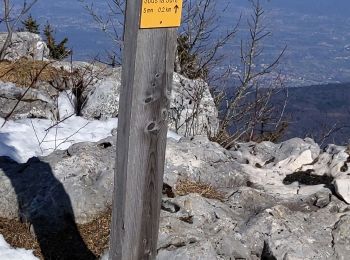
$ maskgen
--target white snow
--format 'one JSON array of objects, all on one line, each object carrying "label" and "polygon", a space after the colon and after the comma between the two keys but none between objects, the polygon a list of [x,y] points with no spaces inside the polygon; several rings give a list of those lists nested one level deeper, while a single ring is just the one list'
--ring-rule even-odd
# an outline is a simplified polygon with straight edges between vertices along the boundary
[{"label": "white snow", "polygon": [[169,138],[176,139],[174,140],[179,141],[183,136],[180,135],[174,132],[170,131],[168,131],[167,136]]},{"label": "white snow", "polygon": [[32,252],[31,250],[22,249],[18,248],[17,249],[13,248],[6,242],[1,234],[0,235],[0,259],[3,260],[37,260],[40,258],[35,257]]},{"label": "white snow", "polygon": [[68,91],[64,91],[59,94],[57,102],[58,102],[58,104],[59,116],[61,120],[74,114],[75,114],[75,105],[76,99],[74,94],[70,90]]},{"label": "white snow", "polygon": [[[111,135],[112,129],[116,128],[118,124],[118,119],[114,118],[104,121],[94,120],[90,121],[78,116],[72,116],[55,126],[51,120],[45,119],[24,119],[13,121],[8,121],[3,128],[0,128],[0,156],[8,156],[19,162],[25,162],[30,158],[34,156],[40,156],[47,155],[56,150],[63,150],[75,143],[82,142],[96,142]],[[168,137],[178,140],[182,137],[172,132],[168,132]],[[4,119],[0,117],[0,127],[3,123]]]},{"label": "white snow", "polygon": [[[104,121],[89,121],[81,117],[73,116],[54,126],[52,120],[42,119],[24,119],[13,121],[8,121],[3,128],[0,129],[0,156],[6,155],[19,162],[26,162],[30,157],[37,156],[47,155],[58,149],[63,150],[75,143],[88,141],[95,142],[111,135],[111,130],[117,127],[118,120],[114,118]],[[0,124],[1,126],[5,119],[0,118]]]}]

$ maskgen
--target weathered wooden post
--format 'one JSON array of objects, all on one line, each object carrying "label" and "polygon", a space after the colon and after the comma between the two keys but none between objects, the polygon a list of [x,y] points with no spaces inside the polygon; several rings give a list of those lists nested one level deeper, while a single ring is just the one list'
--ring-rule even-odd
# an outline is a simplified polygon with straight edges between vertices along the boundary
[{"label": "weathered wooden post", "polygon": [[155,259],[159,225],[159,219],[164,167],[166,141],[168,108],[173,74],[177,35],[176,29],[180,24],[182,4],[182,0],[127,0],[126,5],[124,35],[124,46],[122,72],[122,87],[120,99],[119,118],[117,144],[117,165],[115,177],[111,239],[110,260],[122,260]]}]

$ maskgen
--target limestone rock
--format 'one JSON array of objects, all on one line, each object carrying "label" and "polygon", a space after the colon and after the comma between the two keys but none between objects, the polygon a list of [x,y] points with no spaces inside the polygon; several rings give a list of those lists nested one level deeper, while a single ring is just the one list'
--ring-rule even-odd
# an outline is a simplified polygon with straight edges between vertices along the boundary
[{"label": "limestone rock", "polygon": [[335,225],[332,232],[333,237],[333,241],[335,254],[335,258],[340,260],[344,260],[349,258],[350,250],[350,218],[349,214],[344,216],[343,215]]},{"label": "limestone rock", "polygon": [[74,93],[72,93],[72,91],[67,90],[69,91],[63,91],[59,93],[57,100],[57,107],[60,121],[61,120],[62,120],[76,114],[76,99]]},{"label": "limestone rock", "polygon": [[176,73],[174,73],[170,107],[170,128],[174,130],[178,133],[187,136],[206,134],[207,132],[214,133],[217,131],[219,122],[218,119],[218,112],[208,86],[203,80],[190,80]]},{"label": "limestone rock", "polygon": [[87,94],[87,100],[82,110],[82,114],[85,118],[90,119],[105,119],[111,117],[117,117],[118,115],[119,100],[121,81],[121,68],[116,68],[111,75],[99,81],[92,88]]},{"label": "limestone rock", "polygon": [[[343,181],[347,185],[348,180],[342,175],[324,176],[317,173],[322,162],[326,168],[347,158],[342,155],[343,148],[339,147],[321,152],[318,146],[310,140],[295,139],[281,144],[263,143],[240,144],[229,152],[201,135],[193,138],[168,139],[164,180],[170,192],[165,192],[162,201],[158,246],[158,259],[319,259],[347,259],[349,252],[350,206],[333,194],[334,188],[346,202],[347,198],[341,190]],[[0,157],[0,217],[17,218],[33,223],[59,224],[69,215],[73,216],[78,223],[86,223],[108,208],[111,203],[115,162],[114,158],[116,146],[114,136],[95,143],[78,143],[63,151],[57,151],[46,157],[30,159],[26,164],[20,164],[5,157]],[[182,178],[209,184],[224,195],[221,200],[205,198],[200,191],[194,190],[180,196],[175,192]],[[326,154],[338,154],[333,161]],[[329,159],[317,161],[322,155]],[[108,257],[108,251],[103,257]]]},{"label": "limestone rock", "polygon": [[334,252],[332,245],[332,229],[339,217],[330,213],[328,208],[317,212],[309,212],[292,211],[286,207],[281,205],[277,205],[269,209],[262,211],[248,222],[239,232],[244,243],[251,245],[251,252],[259,254],[261,258],[268,259],[286,259],[287,256],[290,259],[332,259]]},{"label": "limestone rock", "polygon": [[312,169],[314,172],[314,174],[321,175],[325,175],[331,176],[334,178],[346,178],[350,173],[350,156],[345,146],[328,145],[323,153],[322,152],[313,165],[304,166],[303,169],[304,170]]},{"label": "limestone rock", "polygon": [[261,168],[270,168],[275,167],[284,171],[296,171],[305,165],[310,164],[320,155],[320,148],[313,140],[308,138],[304,139],[298,138],[294,138],[287,141],[277,144],[271,142],[251,143],[238,143],[235,147],[231,149],[233,155],[242,163],[247,162],[251,165],[257,165]]},{"label": "limestone rock", "polygon": [[9,218],[21,217],[31,222],[40,219],[56,224],[61,222],[66,213],[73,215],[78,223],[83,223],[89,221],[100,212],[104,211],[111,202],[110,190],[113,190],[113,171],[114,151],[112,145],[109,146],[108,141],[103,142],[92,144],[78,144],[65,151],[58,151],[44,158],[36,158],[30,159],[26,164],[19,164],[6,158],[2,157],[0,166],[1,190],[6,192],[0,202],[1,216]]},{"label": "limestone rock", "polygon": [[[16,217],[21,207],[25,215],[33,216],[33,211],[40,215],[40,209],[44,210],[46,214],[54,214],[59,217],[65,209],[62,205],[67,203],[67,196],[61,195],[64,193],[69,194],[69,204],[78,223],[86,223],[102,212],[112,203],[110,193],[113,189],[113,181],[115,162],[115,137],[110,137],[97,143],[79,143],[72,146],[67,151],[56,151],[48,156],[30,160],[24,164],[19,164],[4,158],[0,170],[2,191],[7,191],[0,203],[0,216],[11,218]],[[224,154],[224,149],[218,150],[216,144],[210,143],[207,139],[203,139],[203,147],[208,147],[206,152],[196,149],[196,145],[189,140],[178,143],[175,139],[169,138],[168,143],[167,165],[165,171],[165,182],[175,186],[179,178],[188,178],[205,182],[217,187],[233,187],[244,185],[245,177],[237,172],[227,171],[232,163]],[[26,198],[27,202],[19,208],[16,199],[16,194],[21,197],[26,197],[27,193],[31,195]],[[194,159],[198,157],[198,161],[193,161],[193,165],[180,164],[185,157]],[[48,187],[54,185],[62,188],[60,193],[53,193]],[[14,184],[12,183],[14,178],[20,180],[15,186],[19,186],[20,192],[13,189]],[[55,204],[50,205],[50,200],[56,200]],[[185,149],[189,149],[187,152],[179,153]],[[53,210],[47,211],[48,207]],[[41,173],[35,175],[37,171]],[[25,176],[22,181],[21,176]],[[66,201],[61,201],[61,197]]]},{"label": "limestone rock", "polygon": [[334,183],[336,192],[340,197],[344,199],[344,201],[350,204],[350,179],[336,179]]},{"label": "limestone rock", "polygon": [[183,246],[179,245],[175,245],[175,250],[174,248],[170,248],[170,250],[161,250],[159,251],[156,259],[159,260],[167,260],[171,259],[176,260],[209,260],[220,259],[215,250],[210,242],[199,242],[198,244],[194,245]]},{"label": "limestone rock", "polygon": [[[289,201],[276,199],[272,196],[266,196],[263,192],[248,188],[240,188],[230,197],[229,201],[223,202],[204,198],[199,195],[191,194],[169,200],[178,206],[177,212],[162,211],[159,235],[158,250],[158,257],[165,257],[172,259],[180,256],[186,259],[198,259],[197,256],[206,257],[210,253],[212,259],[335,259],[336,247],[332,245],[334,241],[339,242],[339,252],[345,256],[347,240],[346,232],[349,227],[347,221],[339,222],[344,218],[342,214],[334,211],[342,202],[335,200],[322,209],[304,207],[302,201],[296,199],[293,205]],[[333,239],[334,233],[338,232],[339,240]],[[200,251],[204,244],[205,252]]]},{"label": "limestone rock", "polygon": [[[45,118],[53,120],[57,118],[57,109],[55,105],[54,100],[45,92],[39,89],[29,89],[28,92],[26,88],[20,87],[12,83],[5,83],[0,81],[0,117],[6,117],[13,109],[16,105],[19,99],[21,101],[12,115],[12,118],[24,118],[28,117],[33,118]],[[27,93],[24,95],[25,91]],[[24,97],[21,99],[22,95]]]},{"label": "limestone rock", "polygon": [[226,150],[216,143],[210,142],[206,136],[197,136],[193,138],[183,138],[179,141],[172,140],[168,140],[166,155],[166,162],[165,167],[164,182],[173,187],[180,179],[189,179],[194,181],[206,183],[218,188],[228,188],[241,186],[246,184],[249,177],[240,171],[240,165],[235,162],[227,150]]},{"label": "limestone rock", "polygon": [[[206,134],[207,131],[216,132],[218,125],[218,113],[211,95],[207,84],[201,81],[193,81],[183,77],[178,74],[174,73],[172,94],[170,98],[170,112],[169,125],[171,129],[180,134],[187,136]],[[116,68],[107,76],[101,79],[88,90],[86,102],[82,111],[82,115],[87,119],[99,118],[104,119],[110,117],[116,117],[118,114],[119,100],[121,81],[121,68]],[[198,106],[194,105],[196,100],[200,100]]]},{"label": "limestone rock", "polygon": [[[27,58],[35,60],[44,60],[49,58],[49,50],[45,42],[42,41],[40,35],[28,32],[17,32],[13,33],[12,40],[10,45],[6,53],[5,58],[7,60],[13,61],[22,58]],[[0,33],[0,48],[2,47],[7,37],[7,33]]]}]

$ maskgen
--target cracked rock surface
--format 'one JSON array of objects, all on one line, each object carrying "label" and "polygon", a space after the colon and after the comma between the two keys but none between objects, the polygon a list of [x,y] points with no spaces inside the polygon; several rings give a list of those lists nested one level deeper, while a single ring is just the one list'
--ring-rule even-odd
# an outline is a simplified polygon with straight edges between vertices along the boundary
[{"label": "cracked rock surface", "polygon": [[[39,89],[28,89],[21,87],[15,85],[15,84],[8,82],[5,83],[0,81],[0,117],[4,118],[10,114],[14,107],[18,104],[15,111],[12,112],[12,118],[16,119],[25,118],[44,118],[53,119],[57,118],[57,107],[56,107],[53,99],[46,92],[42,87]],[[18,103],[18,100],[20,100],[23,102]]]},{"label": "cracked rock surface", "polygon": [[[230,151],[224,149],[204,137],[199,136],[194,138],[183,138],[179,141],[169,138],[167,148],[164,180],[167,191],[163,196],[158,245],[158,259],[348,259],[350,247],[350,208],[346,201],[347,189],[341,189],[338,182],[349,181],[349,154],[345,147],[331,146],[322,151],[311,139],[294,139],[278,144],[267,142],[238,144]],[[76,144],[64,151],[57,151],[46,157],[33,158],[23,165],[4,157],[0,157],[0,217],[25,219],[30,222],[46,221],[59,227],[67,211],[71,211],[78,223],[86,223],[105,210],[111,203],[111,192],[113,185],[114,158],[116,146],[114,136],[95,143],[84,143]],[[208,184],[223,195],[220,199],[208,198],[204,194],[195,190],[182,194],[177,192],[181,179]],[[65,204],[68,199],[70,205]]]},{"label": "cracked rock surface", "polygon": [[[41,38],[38,34],[27,32],[14,32],[12,38],[12,42],[9,47],[6,53],[5,58],[7,60],[13,61],[22,58],[37,60],[44,60],[49,58],[49,50],[45,42]],[[7,33],[0,33],[0,47],[1,49],[7,37]]]}]

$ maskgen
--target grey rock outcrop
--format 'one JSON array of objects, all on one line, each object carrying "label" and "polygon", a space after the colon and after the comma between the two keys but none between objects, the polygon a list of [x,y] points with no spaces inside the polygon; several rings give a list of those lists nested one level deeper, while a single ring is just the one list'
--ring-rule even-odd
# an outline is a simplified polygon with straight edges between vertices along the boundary
[{"label": "grey rock outcrop", "polygon": [[[161,224],[158,248],[159,260],[165,255],[169,257],[181,255],[187,259],[198,259],[195,253],[189,254],[188,250],[204,256],[208,255],[213,259],[343,259],[346,255],[346,235],[340,235],[339,250],[334,244],[334,232],[341,233],[340,229],[349,229],[348,225],[341,226],[342,222],[338,222],[348,218],[350,214],[343,214],[333,210],[343,204],[336,199],[325,208],[317,210],[309,209],[295,205],[289,205],[287,201],[279,201],[272,197],[259,198],[262,193],[251,188],[240,188],[228,201],[224,203],[204,198],[194,194],[172,199],[178,205],[179,211],[175,213],[162,212]],[[209,244],[208,248],[214,248],[214,253],[201,252],[202,244]],[[191,223],[184,221],[191,215]]]},{"label": "grey rock outcrop", "polygon": [[350,250],[350,216],[347,214],[343,214],[345,215],[342,215],[334,226],[332,230],[333,241],[334,247],[333,245],[334,251],[334,255],[336,259],[343,260],[349,258]]},{"label": "grey rock outcrop", "polygon": [[349,213],[343,203],[333,196],[330,204],[323,208],[313,208],[311,203],[306,206],[296,196],[294,205],[287,200],[280,200],[249,187],[243,187],[238,189],[224,202],[204,198],[197,194],[191,194],[184,196],[164,199],[176,204],[178,208],[176,212],[162,211],[159,234],[157,259],[275,259],[279,260],[290,259],[347,259],[348,251]]},{"label": "grey rock outcrop", "polygon": [[[240,144],[230,151],[224,149],[201,136],[193,138],[183,138],[179,141],[168,139],[164,180],[171,192],[163,195],[158,246],[158,259],[275,259],[279,260],[292,259],[347,259],[349,250],[348,241],[350,226],[350,207],[335,191],[335,182],[340,178],[345,178],[342,174],[345,167],[339,169],[338,174],[332,165],[348,165],[343,156],[334,156],[332,161],[327,154],[336,151],[345,151],[341,146],[323,151],[310,139],[294,139],[278,144],[268,142]],[[85,143],[75,144],[65,151],[57,151],[46,157],[30,159],[26,164],[19,164],[1,156],[0,163],[0,217],[13,218],[19,217],[30,222],[38,219],[59,223],[64,217],[70,207],[77,223],[86,223],[105,210],[111,203],[112,198],[115,145],[115,135],[96,143]],[[177,189],[181,179],[186,179],[209,184],[224,195],[222,199],[208,199],[194,192],[178,196]],[[321,162],[325,162],[322,173],[318,174]],[[333,169],[332,174],[324,175],[326,169]]]},{"label": "grey rock outcrop", "polygon": [[[1,190],[8,191],[0,202],[0,217],[12,218],[17,217],[21,209],[27,212],[42,210],[59,216],[63,215],[64,207],[46,211],[51,207],[48,198],[60,201],[60,197],[51,194],[51,190],[45,190],[51,185],[52,179],[63,185],[64,189],[69,196],[77,223],[85,223],[91,220],[106,209],[111,203],[111,190],[113,190],[113,179],[115,163],[115,137],[110,137],[97,143],[81,143],[73,145],[66,151],[57,151],[48,156],[29,160],[25,165],[4,159],[3,166],[0,166],[0,176],[3,180]],[[200,141],[207,149],[206,153],[201,153],[191,141],[182,141],[178,143],[173,139],[169,137],[165,177],[165,182],[174,185],[182,178],[205,181],[219,187],[236,187],[245,184],[246,177],[236,172],[225,171],[225,167],[230,168],[232,163],[225,155],[223,149],[216,152],[217,144]],[[16,192],[13,188],[5,168],[8,163],[12,165],[11,176],[19,177],[22,172],[28,179],[23,180],[26,185],[17,184],[27,192],[34,191],[39,194],[46,194],[45,198],[33,196],[29,201],[36,201],[35,205],[29,202],[24,205],[16,203]],[[40,173],[40,180],[29,185],[30,181],[40,167],[44,167],[47,171]],[[186,167],[184,157],[187,153],[188,160],[199,158]],[[178,155],[181,150],[183,154]],[[179,158],[174,160],[174,156]]]},{"label": "grey rock outcrop", "polygon": [[29,117],[33,118],[45,118],[53,120],[57,118],[57,108],[55,104],[53,99],[47,94],[47,92],[40,89],[31,89],[27,90],[26,88],[17,86],[15,84],[8,82],[5,83],[0,81],[0,117],[4,117],[8,115],[13,109],[20,99],[21,101],[16,108],[12,115],[12,119]]},{"label": "grey rock outcrop", "polygon": [[173,187],[180,179],[189,179],[193,181],[206,183],[218,188],[227,188],[238,187],[244,185],[248,182],[249,176],[240,170],[240,164],[237,163],[231,155],[230,152],[221,147],[219,144],[208,141],[207,137],[201,136],[197,136],[192,138],[182,138],[179,142],[169,139],[167,144],[164,182]]},{"label": "grey rock outcrop", "polygon": [[201,80],[190,80],[174,72],[170,108],[170,128],[176,131],[176,132],[185,136],[191,136],[205,134],[208,132],[212,133],[216,133],[219,125],[218,116],[218,111],[215,104],[207,83]]},{"label": "grey rock outcrop", "polygon": [[0,202],[0,213],[2,217],[9,218],[19,218],[26,219],[30,222],[39,219],[44,219],[56,225],[61,224],[69,207],[74,214],[78,223],[84,223],[92,220],[93,217],[104,211],[111,202],[110,192],[113,188],[114,149],[108,141],[102,141],[99,143],[83,143],[74,145],[66,151],[58,151],[44,158],[33,158],[24,164],[19,164],[5,157],[1,157],[0,165],[1,191],[7,192]]},{"label": "grey rock outcrop", "polygon": [[86,102],[81,112],[84,117],[88,119],[104,119],[118,116],[119,100],[121,81],[121,68],[117,68],[112,70],[107,76],[100,80],[95,84],[91,88],[87,89],[86,98]]},{"label": "grey rock outcrop", "polygon": [[343,200],[349,204],[350,204],[350,179],[336,179],[334,183],[336,193],[342,198],[345,199]]},{"label": "grey rock outcrop", "polygon": [[[208,131],[215,132],[218,126],[218,112],[215,105],[208,86],[205,82],[199,80],[195,81],[184,78],[178,74],[174,73],[172,94],[170,98],[170,120],[169,125],[171,129],[182,135],[188,136],[204,134]],[[116,68],[111,71],[110,75],[104,77],[88,89],[86,102],[82,110],[82,115],[88,119],[99,118],[104,119],[110,117],[116,117],[118,114],[119,100],[121,81],[121,68]]]},{"label": "grey rock outcrop", "polygon": [[[279,194],[279,196],[284,196],[289,197],[298,193],[304,183],[300,183],[303,176],[302,169],[305,165],[311,165],[320,154],[320,148],[312,139],[305,139],[295,138],[279,144],[275,144],[270,142],[254,143],[240,143],[231,149],[231,154],[236,160],[240,162],[240,171],[245,173],[250,176],[249,182],[251,186],[265,191],[272,194]],[[321,182],[315,184],[326,184]]]},{"label": "grey rock outcrop", "polygon": [[[26,58],[36,60],[44,60],[49,58],[49,50],[45,42],[42,41],[40,35],[27,32],[17,32],[13,34],[11,43],[9,47],[6,51],[5,59],[12,61],[17,60],[21,58]],[[2,47],[6,39],[8,33],[0,33],[0,48]]]},{"label": "grey rock outcrop", "polygon": [[[77,114],[87,119],[100,119],[102,120],[118,116],[120,90],[121,84],[121,68],[111,68],[99,63],[93,64],[85,62],[73,62],[71,63],[62,61],[53,63],[51,66],[62,72],[62,75],[56,75],[51,83],[56,87],[50,86],[49,82],[38,82],[36,90],[29,90],[28,96],[41,93],[37,99],[26,100],[22,100],[17,109],[15,118],[24,117],[32,117],[54,119],[63,119],[64,115],[71,114],[71,108],[68,113],[64,112],[67,108],[60,109],[54,99],[60,96],[61,91],[67,91],[70,93],[75,93],[79,92],[79,97],[74,96],[70,99],[74,100]],[[198,80],[190,80],[180,75],[175,73],[173,79],[173,90],[170,98],[169,123],[170,129],[183,136],[192,136],[216,132],[219,124],[218,117],[218,111],[215,105],[208,86],[204,81]],[[0,83],[0,101],[2,105],[0,112],[4,115],[13,108],[20,96],[19,93],[23,93],[24,89],[11,83]],[[64,72],[71,76],[64,76]],[[41,99],[45,95],[45,100]]]}]

